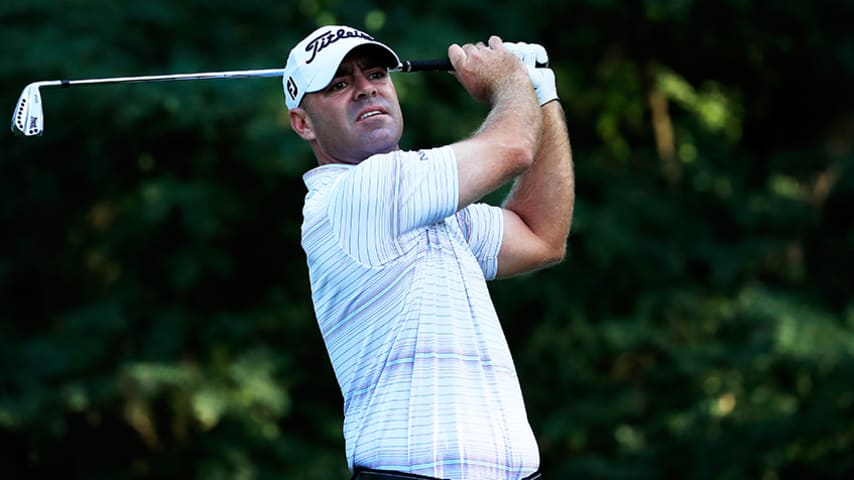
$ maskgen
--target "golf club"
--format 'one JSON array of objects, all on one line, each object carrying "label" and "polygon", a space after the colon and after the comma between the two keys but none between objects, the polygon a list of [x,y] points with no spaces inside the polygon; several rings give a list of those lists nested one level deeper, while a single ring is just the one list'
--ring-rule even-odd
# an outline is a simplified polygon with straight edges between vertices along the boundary
[{"label": "golf club", "polygon": [[[282,76],[284,72],[284,68],[272,69],[213,72],[186,74],[176,74],[72,80],[62,80],[40,81],[31,83],[24,88],[16,105],[13,115],[11,129],[16,135],[31,136],[42,135],[44,130],[44,114],[40,88],[45,87],[54,87],[67,88],[72,86],[85,85],[125,83],[139,83],[172,81],[271,77]],[[395,72],[441,71],[452,71],[453,67],[448,59],[437,59],[439,60],[404,61],[397,67],[391,70]]]}]

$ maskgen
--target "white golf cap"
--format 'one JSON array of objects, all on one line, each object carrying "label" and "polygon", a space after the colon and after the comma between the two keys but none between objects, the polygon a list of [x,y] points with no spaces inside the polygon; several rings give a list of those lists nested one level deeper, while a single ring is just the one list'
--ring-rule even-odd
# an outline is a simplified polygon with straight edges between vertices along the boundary
[{"label": "white golf cap", "polygon": [[288,109],[297,108],[305,94],[319,91],[327,87],[333,78],[341,62],[350,51],[357,47],[368,45],[379,47],[379,51],[383,52],[383,58],[389,68],[396,68],[400,63],[399,57],[390,47],[377,41],[370,35],[357,29],[346,26],[331,25],[319,28],[307,36],[292,49],[289,55],[283,76],[284,99]]}]

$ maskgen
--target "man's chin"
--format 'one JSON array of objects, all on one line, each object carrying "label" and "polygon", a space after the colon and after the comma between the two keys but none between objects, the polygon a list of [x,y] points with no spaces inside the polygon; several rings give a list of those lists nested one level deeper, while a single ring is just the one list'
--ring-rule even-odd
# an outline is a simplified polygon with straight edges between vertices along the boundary
[{"label": "man's chin", "polygon": [[389,147],[378,148],[365,151],[360,155],[361,159],[356,163],[360,163],[363,161],[375,155],[380,155],[389,153],[398,150],[398,148],[396,145]]},{"label": "man's chin", "polygon": [[399,149],[398,143],[400,137],[387,135],[377,135],[365,139],[364,145],[366,146],[365,151],[369,156],[371,155],[388,153]]}]

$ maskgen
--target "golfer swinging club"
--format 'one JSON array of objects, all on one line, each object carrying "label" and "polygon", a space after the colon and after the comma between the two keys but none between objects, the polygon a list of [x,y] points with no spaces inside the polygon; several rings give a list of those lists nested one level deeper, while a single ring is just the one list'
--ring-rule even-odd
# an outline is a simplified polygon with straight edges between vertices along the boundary
[{"label": "golfer swinging club", "polygon": [[[316,317],[343,396],[346,458],[356,480],[427,478],[462,480],[514,480],[539,478],[539,450],[529,423],[511,355],[487,288],[486,280],[517,275],[553,264],[563,259],[573,206],[574,184],[569,140],[552,70],[533,67],[548,58],[539,44],[505,43],[493,35],[487,44],[451,45],[447,51],[458,81],[475,100],[489,102],[492,108],[477,132],[450,145],[417,150],[400,150],[403,118],[389,70],[400,63],[396,53],[364,32],[345,26],[325,26],[310,34],[291,51],[282,80],[292,129],[310,145],[319,165],[303,175],[308,189],[303,210],[302,245],[306,253]],[[515,178],[511,192],[501,208],[475,202]]]}]

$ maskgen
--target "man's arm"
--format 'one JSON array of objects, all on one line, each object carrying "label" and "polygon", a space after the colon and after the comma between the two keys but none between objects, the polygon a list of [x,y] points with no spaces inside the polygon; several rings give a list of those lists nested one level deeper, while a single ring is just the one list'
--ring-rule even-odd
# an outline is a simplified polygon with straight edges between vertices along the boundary
[{"label": "man's arm", "polygon": [[519,58],[505,48],[501,40],[494,36],[489,39],[489,47],[482,44],[449,47],[449,58],[454,66],[456,77],[474,99],[491,102],[492,108],[482,126],[472,137],[451,145],[457,161],[459,184],[458,210],[463,208],[506,183],[531,166],[542,132],[542,112],[539,106],[525,67]]},{"label": "man's arm", "polygon": [[518,178],[503,205],[505,220],[504,239],[498,256],[498,278],[507,277],[535,270],[561,261],[565,254],[567,237],[569,232],[574,203],[574,179],[571,149],[563,109],[558,101],[550,101],[543,106],[543,132],[539,149],[531,167]]}]

